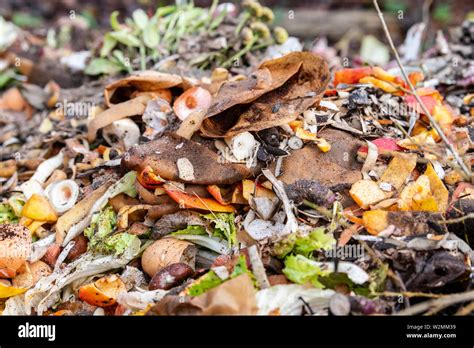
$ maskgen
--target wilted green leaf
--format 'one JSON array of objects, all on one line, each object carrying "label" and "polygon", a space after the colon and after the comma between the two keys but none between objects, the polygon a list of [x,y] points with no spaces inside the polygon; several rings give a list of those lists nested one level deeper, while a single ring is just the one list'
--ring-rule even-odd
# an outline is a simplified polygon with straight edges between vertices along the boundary
[{"label": "wilted green leaf", "polygon": [[136,9],[132,14],[133,19],[137,27],[143,30],[147,25],[149,21],[148,15],[146,14],[144,10],[140,9]]},{"label": "wilted green leaf", "polygon": [[121,43],[128,46],[133,47],[138,47],[140,46],[140,42],[136,37],[129,33],[123,30],[122,31],[118,31],[110,32],[109,34],[112,38]]},{"label": "wilted green leaf", "polygon": [[451,6],[448,4],[442,4],[442,3],[435,7],[433,15],[433,18],[438,21],[443,22],[449,22],[451,20],[452,14]]},{"label": "wilted green leaf", "polygon": [[113,11],[110,16],[110,24],[112,29],[115,30],[119,30],[121,29],[120,24],[118,21],[119,12],[117,11]]},{"label": "wilted green leaf", "polygon": [[103,57],[107,56],[117,44],[117,41],[108,34],[105,34],[102,47],[100,51],[100,56]]},{"label": "wilted green leaf", "polygon": [[123,67],[116,63],[112,61],[105,58],[93,58],[89,63],[84,72],[88,75],[112,74],[115,74],[123,70]]},{"label": "wilted green leaf", "polygon": [[200,295],[224,282],[211,270],[203,276],[194,284],[188,289],[188,294],[193,297],[196,296]]},{"label": "wilted green leaf", "polygon": [[203,226],[192,225],[188,225],[185,229],[178,230],[175,232],[171,233],[171,235],[202,235],[207,236],[208,234]]},{"label": "wilted green leaf", "polygon": [[148,48],[155,49],[159,43],[159,34],[155,18],[149,22],[145,28],[143,32],[143,40],[145,44]]},{"label": "wilted green leaf", "polygon": [[177,9],[176,5],[171,5],[167,6],[159,7],[156,12],[156,16],[159,17],[167,16],[168,15],[172,13]]},{"label": "wilted green leaf", "polygon": [[0,73],[0,89],[4,88],[6,86],[12,81],[15,79],[13,78],[14,74],[11,70],[7,70],[7,71]]},{"label": "wilted green leaf", "polygon": [[29,13],[23,12],[15,12],[12,17],[12,22],[16,25],[23,28],[37,28],[43,25],[43,20],[41,17],[33,15]]},{"label": "wilted green leaf", "polygon": [[114,50],[112,53],[113,56],[118,64],[120,64],[123,68],[124,69],[130,71],[131,69],[129,61],[123,54],[123,52],[119,50]]}]

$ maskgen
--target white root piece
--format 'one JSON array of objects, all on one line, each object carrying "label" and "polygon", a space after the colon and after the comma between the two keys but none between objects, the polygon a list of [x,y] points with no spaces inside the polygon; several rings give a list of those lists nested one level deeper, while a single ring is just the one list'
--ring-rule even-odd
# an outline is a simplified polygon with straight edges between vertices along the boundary
[{"label": "white root piece", "polygon": [[176,133],[177,134],[187,139],[191,139],[192,135],[199,129],[204,119],[207,112],[207,108],[205,109],[199,109],[191,113],[187,117],[182,123]]},{"label": "white root piece", "polygon": [[364,179],[370,179],[369,175],[368,173],[373,169],[376,164],[378,157],[378,149],[376,145],[371,142],[367,140],[368,150],[367,156],[361,171]]},{"label": "white root piece", "polygon": [[52,157],[45,161],[40,164],[31,179],[35,180],[41,183],[44,183],[49,176],[53,173],[53,171],[62,165],[64,157],[63,152],[59,152],[56,156]]},{"label": "white root piece", "polygon": [[260,256],[256,245],[251,245],[248,249],[249,258],[252,265],[252,269],[257,281],[260,289],[270,288],[270,283],[267,276],[263,263]]},{"label": "white root piece", "polygon": [[46,160],[39,165],[34,174],[31,178],[20,186],[21,189],[26,198],[29,199],[33,194],[37,194],[44,195],[44,191],[42,185],[55,170],[62,165],[64,157],[62,150],[57,155]]},{"label": "white root piece", "polygon": [[263,169],[262,172],[265,176],[273,185],[273,189],[277,195],[283,203],[284,209],[286,214],[287,220],[282,234],[285,235],[291,233],[298,232],[298,223],[295,216],[293,212],[293,204],[288,198],[284,189],[283,185],[280,180],[279,180],[272,174],[270,170],[266,169]]},{"label": "white root piece", "polygon": [[63,213],[67,211],[72,208],[75,204],[78,198],[79,194],[79,185],[73,180],[69,179],[67,180],[63,180],[56,182],[51,183],[46,189],[45,192],[50,202],[57,213]]}]

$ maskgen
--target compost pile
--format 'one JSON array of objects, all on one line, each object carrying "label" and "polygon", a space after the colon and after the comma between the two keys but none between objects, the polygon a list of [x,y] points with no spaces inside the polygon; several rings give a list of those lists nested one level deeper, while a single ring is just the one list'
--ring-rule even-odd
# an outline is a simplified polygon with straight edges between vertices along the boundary
[{"label": "compost pile", "polygon": [[[277,57],[261,55],[257,64],[245,63],[245,74],[226,69],[229,59],[243,58],[260,39],[258,2],[246,2],[247,9],[229,25],[225,11],[206,10],[215,20],[205,24],[213,30],[201,32],[207,39],[224,31],[234,42],[228,56],[229,43],[220,42],[216,49],[201,47],[198,57],[179,56],[177,64],[200,65],[202,76],[169,73],[150,63],[164,59],[174,51],[154,50],[159,43],[149,27],[157,26],[174,49],[193,44],[193,36],[184,31],[186,20],[198,19],[203,9],[163,9],[154,18],[138,11],[133,34],[144,35],[144,44],[133,40],[131,32],[112,15],[114,32],[105,37],[100,55],[88,63],[89,72],[123,74],[94,80],[74,89],[64,89],[52,80],[44,88],[27,82],[8,82],[0,98],[0,195],[0,309],[4,315],[324,315],[454,314],[470,314],[473,309],[471,270],[474,223],[474,189],[471,170],[474,159],[474,100],[472,75],[460,76],[458,70],[434,71],[419,69],[435,58],[441,64],[460,54],[463,63],[472,66],[472,54],[461,48],[474,42],[473,23],[464,23],[460,40],[432,50],[408,75],[425,107],[421,106],[399,73],[369,66],[330,71],[324,59],[312,52],[294,51]],[[117,44],[137,48],[137,65],[149,70],[129,70],[114,49]],[[14,69],[8,47],[3,47],[4,69]],[[248,31],[247,46],[238,46],[236,38]],[[451,146],[451,151],[430,120],[434,119]],[[455,294],[466,294],[464,301],[448,301]],[[7,75],[14,80],[18,70]]]}]

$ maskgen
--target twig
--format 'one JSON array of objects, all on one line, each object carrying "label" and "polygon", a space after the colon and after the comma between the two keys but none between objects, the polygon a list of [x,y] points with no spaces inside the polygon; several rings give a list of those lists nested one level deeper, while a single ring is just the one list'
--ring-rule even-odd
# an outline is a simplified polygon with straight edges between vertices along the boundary
[{"label": "twig", "polygon": [[463,316],[471,314],[474,310],[474,302],[471,302],[471,303],[465,306],[460,308],[455,314],[457,316]]},{"label": "twig", "polygon": [[[321,206],[317,205],[316,204],[305,199],[304,198],[303,203],[303,204],[313,209],[325,217],[326,219],[331,220],[333,216],[332,212],[331,210]],[[351,227],[352,225],[347,222],[343,219],[339,219],[339,224],[344,227],[347,228]]]},{"label": "twig", "polygon": [[474,213],[472,212],[460,217],[447,220],[442,220],[438,221],[438,223],[443,224],[450,224],[459,223],[471,218],[474,218]]},{"label": "twig", "polygon": [[417,93],[405,70],[401,61],[397,50],[394,44],[392,39],[388,28],[381,11],[377,0],[373,0],[373,2],[383,27],[386,36],[390,46],[393,52],[398,65],[399,66],[404,79],[405,80],[418,103],[421,107],[424,113],[428,118],[433,127],[447,146],[449,150],[453,155],[457,163],[469,180],[472,180],[472,174],[470,170],[462,160],[456,150],[447,137],[436,120],[433,117],[429,111],[426,106]]},{"label": "twig", "polygon": [[402,296],[409,297],[419,297],[438,298],[442,298],[448,295],[439,294],[416,292],[405,291],[397,292],[383,291],[385,292],[377,292],[372,294],[377,296],[394,297]]},{"label": "twig", "polygon": [[424,312],[430,309],[435,309],[439,310],[448,307],[448,306],[462,302],[470,301],[474,301],[474,291],[471,291],[463,293],[450,295],[437,299],[423,302],[401,311],[395,315],[406,315],[404,316],[412,315],[416,315]]}]

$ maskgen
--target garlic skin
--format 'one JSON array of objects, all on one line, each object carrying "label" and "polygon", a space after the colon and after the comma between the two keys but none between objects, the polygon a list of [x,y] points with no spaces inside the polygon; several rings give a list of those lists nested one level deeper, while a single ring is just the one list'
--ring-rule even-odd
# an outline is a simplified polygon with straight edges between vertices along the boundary
[{"label": "garlic skin", "polygon": [[134,145],[138,144],[141,133],[139,128],[136,123],[129,119],[125,118],[114,122],[103,129],[103,136],[109,145],[113,146],[118,144],[123,150],[127,150]]},{"label": "garlic skin", "polygon": [[251,133],[247,132],[243,132],[233,137],[225,138],[225,141],[231,150],[233,155],[236,159],[240,161],[251,157],[257,142]]},{"label": "garlic skin", "polygon": [[68,179],[66,180],[62,180],[52,183],[46,188],[45,192],[51,204],[57,213],[63,213],[67,211],[72,208],[75,204],[78,198],[79,194],[79,186],[74,180]]}]

